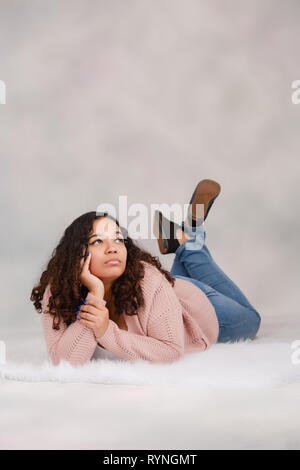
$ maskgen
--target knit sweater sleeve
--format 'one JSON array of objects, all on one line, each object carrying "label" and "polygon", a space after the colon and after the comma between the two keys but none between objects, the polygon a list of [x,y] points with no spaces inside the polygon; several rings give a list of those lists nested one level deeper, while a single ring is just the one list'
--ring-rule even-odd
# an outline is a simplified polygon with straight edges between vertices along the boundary
[{"label": "knit sweater sleeve", "polygon": [[147,335],[143,335],[137,334],[120,329],[113,321],[109,320],[109,325],[104,335],[96,339],[100,345],[123,358],[129,360],[135,360],[142,359],[154,362],[173,362],[183,356],[184,352],[184,330],[181,305],[173,290],[173,288],[164,275],[161,275],[161,279],[156,288],[152,298],[146,295],[147,302],[150,301],[150,306],[146,311],[146,323]]},{"label": "knit sweater sleeve", "polygon": [[[55,330],[52,328],[53,322],[53,317],[51,314],[47,313],[49,298],[51,296],[50,285],[48,284],[45,290],[42,302],[42,323],[43,331],[47,347],[48,355],[53,365],[58,365],[61,360],[65,360],[74,366],[77,365],[82,365],[90,360],[95,350],[97,343],[92,329],[83,325],[77,320],[68,326],[61,321],[59,330]],[[88,293],[87,299],[90,297],[95,297]]]}]

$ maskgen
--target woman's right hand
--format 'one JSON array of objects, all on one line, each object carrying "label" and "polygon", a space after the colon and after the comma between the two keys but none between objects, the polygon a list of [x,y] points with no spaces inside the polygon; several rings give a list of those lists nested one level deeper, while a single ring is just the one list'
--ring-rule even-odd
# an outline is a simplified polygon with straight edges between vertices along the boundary
[{"label": "woman's right hand", "polygon": [[80,277],[80,280],[83,285],[87,287],[90,293],[103,299],[105,291],[104,285],[101,279],[91,273],[89,269],[91,258],[91,252],[86,258],[86,259],[81,261],[81,265],[82,269]]}]

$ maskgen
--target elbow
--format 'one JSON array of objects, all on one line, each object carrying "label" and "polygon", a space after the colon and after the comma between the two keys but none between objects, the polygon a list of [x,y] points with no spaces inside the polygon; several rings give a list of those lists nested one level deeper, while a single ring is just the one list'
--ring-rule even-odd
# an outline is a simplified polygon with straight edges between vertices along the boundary
[{"label": "elbow", "polygon": [[170,350],[170,354],[166,357],[164,358],[162,362],[171,363],[178,361],[184,356],[184,349],[183,345],[182,347],[176,346],[178,347],[174,347]]},{"label": "elbow", "polygon": [[184,347],[183,347],[179,349],[176,349],[176,352],[174,360],[171,362],[176,361],[177,361],[183,358],[185,352],[184,351]]},{"label": "elbow", "polygon": [[157,353],[155,355],[152,353],[146,356],[141,357],[138,359],[142,359],[148,361],[152,363],[172,363],[177,361],[181,359],[184,355],[184,347],[180,347],[175,345],[170,346],[169,344],[168,346],[168,350],[166,347],[163,352]]},{"label": "elbow", "polygon": [[86,364],[90,360],[85,358],[73,356],[69,357],[68,357],[64,355],[52,354],[54,353],[50,354],[49,353],[49,357],[51,362],[53,366],[57,366],[61,363],[66,363],[72,366],[80,366]]}]

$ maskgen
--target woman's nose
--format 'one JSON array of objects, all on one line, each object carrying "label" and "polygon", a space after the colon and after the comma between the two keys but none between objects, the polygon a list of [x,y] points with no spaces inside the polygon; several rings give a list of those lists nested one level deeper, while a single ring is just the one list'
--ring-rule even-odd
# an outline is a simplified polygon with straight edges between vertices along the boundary
[{"label": "woman's nose", "polygon": [[108,246],[107,252],[117,252],[117,250],[114,246],[110,246],[109,248]]}]

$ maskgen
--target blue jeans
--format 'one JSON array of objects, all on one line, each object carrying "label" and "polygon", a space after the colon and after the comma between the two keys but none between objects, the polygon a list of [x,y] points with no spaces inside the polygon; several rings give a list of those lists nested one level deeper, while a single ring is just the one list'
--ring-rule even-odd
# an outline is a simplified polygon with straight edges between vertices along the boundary
[{"label": "blue jeans", "polygon": [[205,243],[206,234],[203,224],[193,229],[194,233],[187,233],[192,239],[186,241],[178,247],[175,253],[175,258],[170,272],[173,277],[184,279],[191,282],[200,288],[204,292],[215,309],[219,324],[219,334],[216,342],[235,342],[240,340],[253,339],[258,331],[261,323],[261,318],[259,314],[253,307],[241,291],[234,283],[221,269],[214,261]]}]

